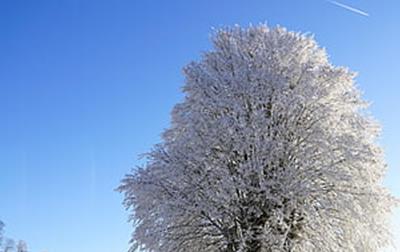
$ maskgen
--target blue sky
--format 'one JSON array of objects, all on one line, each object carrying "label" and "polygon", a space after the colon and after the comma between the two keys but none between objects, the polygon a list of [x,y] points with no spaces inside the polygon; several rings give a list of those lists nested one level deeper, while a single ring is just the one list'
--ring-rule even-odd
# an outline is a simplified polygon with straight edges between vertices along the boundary
[{"label": "blue sky", "polygon": [[123,175],[140,162],[138,155],[149,150],[159,139],[160,133],[169,125],[169,113],[173,105],[182,99],[181,89],[183,78],[180,69],[192,60],[198,59],[202,52],[210,48],[209,35],[213,28],[236,24],[245,25],[265,22],[273,26],[278,24],[293,30],[312,33],[322,47],[326,48],[334,64],[346,66],[359,73],[358,84],[367,100],[372,101],[371,113],[383,124],[383,133],[380,141],[385,149],[389,169],[385,183],[400,198],[400,132],[400,85],[399,59],[400,55],[400,2],[396,0],[378,1],[347,0],[338,2],[354,6],[368,13],[369,18],[323,0],[292,1],[286,0],[223,0],[213,1],[95,0],[1,0],[0,5],[0,117],[0,219],[7,223],[6,234],[11,237],[25,239],[33,252],[97,252],[126,251],[131,229],[127,222],[127,214],[121,204],[122,197],[114,191]]}]

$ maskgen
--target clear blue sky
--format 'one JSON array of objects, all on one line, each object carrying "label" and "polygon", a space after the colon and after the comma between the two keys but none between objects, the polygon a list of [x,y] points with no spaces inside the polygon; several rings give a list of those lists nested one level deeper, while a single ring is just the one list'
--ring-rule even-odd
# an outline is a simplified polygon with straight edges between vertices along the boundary
[{"label": "clear blue sky", "polygon": [[113,191],[125,173],[142,162],[137,157],[160,140],[160,132],[169,125],[169,113],[173,105],[183,97],[180,91],[182,80],[181,68],[191,60],[198,59],[201,52],[210,48],[209,37],[211,27],[266,22],[271,25],[279,24],[293,30],[313,33],[321,45],[327,48],[333,62],[359,72],[358,85],[364,92],[364,97],[373,103],[371,110],[384,127],[381,142],[385,149],[389,168],[388,176],[385,183],[400,197],[400,73],[399,69],[400,49],[400,4],[398,0],[376,1],[344,0],[339,2],[358,7],[371,15],[366,17],[334,5],[324,0],[293,1],[285,0],[230,0],[206,1],[98,0],[94,1],[80,0],[0,0],[0,13],[0,219],[7,223],[6,234],[11,237],[25,239],[33,252],[97,252],[126,251],[131,229],[127,222],[127,214],[121,204],[122,196]]}]

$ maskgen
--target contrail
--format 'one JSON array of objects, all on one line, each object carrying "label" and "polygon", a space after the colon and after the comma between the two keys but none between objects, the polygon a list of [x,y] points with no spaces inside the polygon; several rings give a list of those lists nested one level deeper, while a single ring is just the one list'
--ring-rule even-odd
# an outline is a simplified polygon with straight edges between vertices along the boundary
[{"label": "contrail", "polygon": [[364,16],[369,17],[369,14],[359,9],[343,4],[336,1],[330,0],[326,0],[330,3],[343,8],[345,9],[353,12]]}]

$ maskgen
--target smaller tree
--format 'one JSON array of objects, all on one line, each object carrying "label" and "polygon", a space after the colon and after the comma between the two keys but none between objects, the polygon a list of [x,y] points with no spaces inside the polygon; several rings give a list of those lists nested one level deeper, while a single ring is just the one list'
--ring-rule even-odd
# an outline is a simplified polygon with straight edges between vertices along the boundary
[{"label": "smaller tree", "polygon": [[17,245],[17,252],[28,252],[28,250],[27,245],[25,241],[20,240]]},{"label": "smaller tree", "polygon": [[[0,252],[28,252],[28,250],[27,245],[25,241],[21,240],[16,244],[14,240],[12,239],[6,238],[4,235],[4,229],[5,225],[1,220],[0,223]],[[3,242],[4,240],[4,244]]]},{"label": "smaller tree", "polygon": [[1,249],[3,238],[3,232],[4,224],[1,220],[0,223],[0,247]]},{"label": "smaller tree", "polygon": [[15,242],[11,239],[7,239],[5,243],[4,250],[4,252],[14,252],[15,250]]}]

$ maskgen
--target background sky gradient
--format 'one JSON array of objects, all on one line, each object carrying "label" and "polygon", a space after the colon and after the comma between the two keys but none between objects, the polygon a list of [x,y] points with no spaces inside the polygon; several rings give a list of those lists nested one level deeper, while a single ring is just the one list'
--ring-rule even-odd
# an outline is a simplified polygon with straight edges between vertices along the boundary
[{"label": "background sky gradient", "polygon": [[[294,0],[203,0],[199,1],[109,0],[0,0],[0,219],[6,223],[6,236],[26,240],[32,252],[108,252],[127,251],[131,228],[127,221],[127,213],[121,204],[122,196],[114,190],[125,173],[144,160],[138,160],[138,155],[147,151],[160,140],[159,135],[169,124],[171,107],[183,98],[180,89],[183,83],[182,66],[199,58],[202,52],[210,48],[209,36],[213,27],[267,23],[272,26],[281,25],[289,29],[313,34],[320,45],[326,48],[333,64],[346,66],[359,73],[357,81],[366,99],[372,101],[371,112],[384,126],[380,141],[386,152],[388,173],[385,184],[400,198],[400,67],[399,63],[400,55],[400,0],[375,1],[348,0],[339,2],[358,8],[370,15],[365,16],[323,0],[298,1]],[[400,226],[400,212],[394,220]],[[395,236],[400,240],[400,227]]]}]

